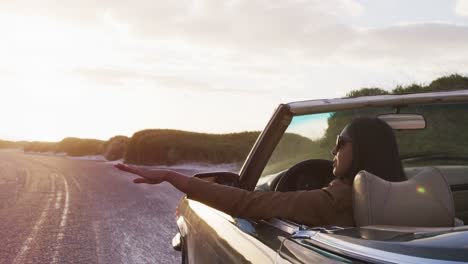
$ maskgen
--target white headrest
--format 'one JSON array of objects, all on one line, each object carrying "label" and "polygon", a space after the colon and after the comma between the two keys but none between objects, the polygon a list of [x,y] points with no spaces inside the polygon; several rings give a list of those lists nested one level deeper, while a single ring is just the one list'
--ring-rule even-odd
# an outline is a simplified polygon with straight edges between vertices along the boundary
[{"label": "white headrest", "polygon": [[433,227],[454,226],[454,220],[455,214],[453,198],[450,187],[442,173],[439,169],[431,167],[422,171],[408,180],[403,182],[388,182],[366,171],[360,171],[356,176],[353,185],[353,195],[354,217],[357,226],[378,225],[388,225],[420,227]]}]

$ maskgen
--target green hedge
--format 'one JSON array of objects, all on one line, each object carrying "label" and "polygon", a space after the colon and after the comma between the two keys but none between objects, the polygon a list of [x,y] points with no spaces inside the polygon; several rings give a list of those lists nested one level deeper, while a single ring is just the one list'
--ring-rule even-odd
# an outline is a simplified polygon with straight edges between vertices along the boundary
[{"label": "green hedge", "polygon": [[127,147],[129,138],[125,136],[114,136],[104,143],[103,148],[103,154],[107,160],[114,161],[114,160],[118,160],[124,158],[124,156],[127,150]]},{"label": "green hedge", "polygon": [[11,148],[23,148],[29,142],[23,141],[14,141],[0,140],[0,149]]},{"label": "green hedge", "polygon": [[258,136],[260,132],[247,132],[227,134],[213,134],[199,133],[175,130],[157,129],[138,131],[129,139],[127,149],[125,156],[125,161],[129,163],[146,165],[155,164],[160,164],[169,165],[186,162],[198,162],[221,163],[239,162],[244,160]]}]

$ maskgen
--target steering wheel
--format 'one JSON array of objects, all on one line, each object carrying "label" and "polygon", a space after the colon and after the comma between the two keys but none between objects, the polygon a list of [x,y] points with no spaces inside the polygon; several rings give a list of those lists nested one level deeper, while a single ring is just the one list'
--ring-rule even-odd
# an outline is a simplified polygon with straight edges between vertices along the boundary
[{"label": "steering wheel", "polygon": [[308,190],[318,189],[322,188],[326,186],[334,179],[333,170],[333,162],[329,160],[314,159],[310,159],[298,163],[284,172],[280,177],[278,182],[275,188],[275,191],[285,192],[289,191]]}]

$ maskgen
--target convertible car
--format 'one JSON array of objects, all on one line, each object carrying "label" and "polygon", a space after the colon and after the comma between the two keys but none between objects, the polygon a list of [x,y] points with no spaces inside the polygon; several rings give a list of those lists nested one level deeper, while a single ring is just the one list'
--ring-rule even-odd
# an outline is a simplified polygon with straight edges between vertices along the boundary
[{"label": "convertible car", "polygon": [[185,197],[181,199],[176,212],[176,218],[179,232],[172,240],[174,249],[181,250],[183,263],[459,263],[468,262],[468,212],[468,90],[456,91],[398,95],[385,95],[323,100],[302,101],[279,105],[268,124],[257,140],[239,173],[222,172],[198,174],[194,177],[253,191],[272,191],[281,192],[318,189],[327,185],[333,177],[330,151],[334,146],[336,137],[344,126],[353,118],[359,116],[371,116],[381,118],[394,129],[400,151],[401,160],[408,180],[404,182],[387,182],[365,171],[359,172],[353,184],[353,207],[356,226],[307,226],[284,219],[272,219],[256,220],[236,218]]}]

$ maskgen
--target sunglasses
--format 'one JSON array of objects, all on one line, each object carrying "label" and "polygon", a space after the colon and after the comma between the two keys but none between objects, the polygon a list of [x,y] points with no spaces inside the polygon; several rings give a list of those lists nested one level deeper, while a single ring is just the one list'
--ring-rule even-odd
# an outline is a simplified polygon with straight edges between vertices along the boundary
[{"label": "sunglasses", "polygon": [[353,141],[348,137],[340,135],[338,135],[336,141],[336,145],[334,149],[333,149],[331,153],[334,157],[337,153],[346,143],[351,142]]}]

